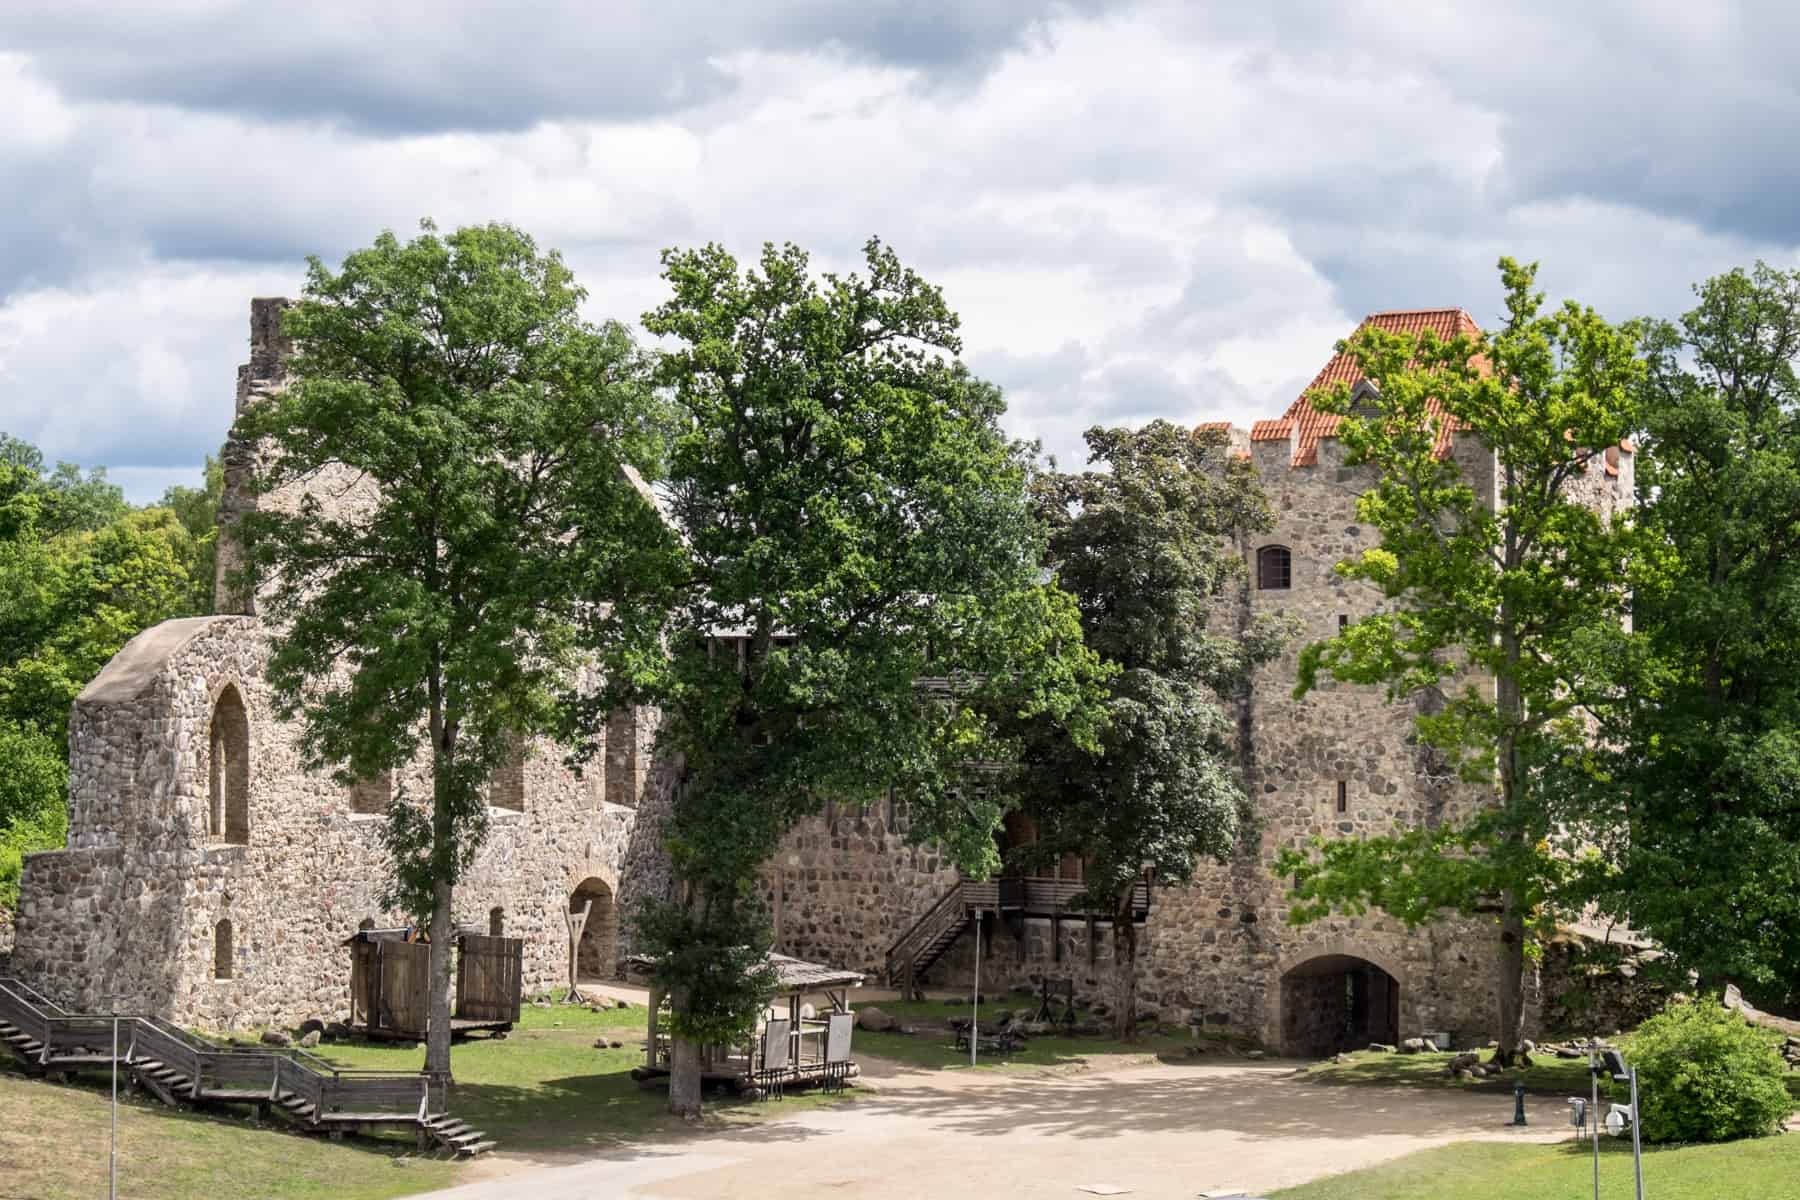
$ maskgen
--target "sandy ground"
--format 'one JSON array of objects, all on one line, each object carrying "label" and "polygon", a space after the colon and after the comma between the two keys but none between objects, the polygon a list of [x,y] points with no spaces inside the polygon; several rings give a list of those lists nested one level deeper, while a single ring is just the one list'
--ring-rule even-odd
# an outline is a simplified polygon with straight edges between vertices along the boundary
[{"label": "sandy ground", "polygon": [[1162,1065],[1071,1076],[928,1072],[865,1058],[865,1087],[857,1102],[574,1162],[547,1167],[499,1156],[483,1166],[481,1181],[432,1194],[440,1200],[587,1200],[594,1197],[656,1198],[853,1196],[861,1200],[981,1197],[1084,1197],[1081,1185],[1107,1185],[1144,1198],[1274,1190],[1459,1139],[1553,1140],[1568,1136],[1565,1108],[1552,1098],[1529,1097],[1530,1128],[1510,1129],[1511,1097],[1308,1084],[1292,1077],[1295,1064]]}]

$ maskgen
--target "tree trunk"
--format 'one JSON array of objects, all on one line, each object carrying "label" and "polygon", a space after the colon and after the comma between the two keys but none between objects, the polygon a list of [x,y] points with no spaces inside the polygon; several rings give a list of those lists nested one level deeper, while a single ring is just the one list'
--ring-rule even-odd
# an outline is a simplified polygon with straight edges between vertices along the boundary
[{"label": "tree trunk", "polygon": [[[702,1112],[703,1081],[700,1045],[675,1033],[672,1037],[672,1050],[669,1081],[669,1112],[686,1120],[698,1120]],[[686,1009],[687,995],[684,988],[671,994],[671,1014],[680,1014]]]},{"label": "tree trunk", "polygon": [[1128,885],[1123,900],[1116,904],[1114,918],[1115,971],[1117,975],[1116,991],[1118,1006],[1114,1021],[1115,1035],[1119,1040],[1133,1042],[1137,1037],[1136,1002],[1137,984],[1136,967],[1138,943],[1138,932],[1131,908],[1132,887]]},{"label": "tree trunk", "polygon": [[1501,919],[1501,943],[1499,952],[1498,1005],[1499,1027],[1495,1038],[1499,1044],[1492,1061],[1507,1067],[1515,1065],[1524,1039],[1525,1001],[1524,949],[1525,927],[1524,914],[1520,911],[1511,891],[1502,894],[1504,909]]},{"label": "tree trunk", "polygon": [[426,1070],[431,1077],[434,1090],[452,1083],[450,1063],[451,1027],[452,885],[442,879],[433,883],[433,903],[429,926],[429,964],[430,986],[427,1037]]}]

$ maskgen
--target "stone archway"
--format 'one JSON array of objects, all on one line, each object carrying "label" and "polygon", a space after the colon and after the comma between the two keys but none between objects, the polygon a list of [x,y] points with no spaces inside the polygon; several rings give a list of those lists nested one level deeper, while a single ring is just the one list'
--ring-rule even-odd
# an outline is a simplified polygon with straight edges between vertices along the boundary
[{"label": "stone archway", "polygon": [[581,882],[570,896],[569,912],[579,913],[585,904],[589,906],[587,919],[581,933],[577,954],[577,976],[582,979],[612,979],[617,972],[617,914],[611,887],[602,879],[590,877]]},{"label": "stone archway", "polygon": [[1290,966],[1280,977],[1280,1050],[1286,1056],[1320,1058],[1343,1050],[1362,1049],[1375,1042],[1393,1044],[1399,1040],[1401,982],[1376,962],[1350,953],[1322,953]]}]

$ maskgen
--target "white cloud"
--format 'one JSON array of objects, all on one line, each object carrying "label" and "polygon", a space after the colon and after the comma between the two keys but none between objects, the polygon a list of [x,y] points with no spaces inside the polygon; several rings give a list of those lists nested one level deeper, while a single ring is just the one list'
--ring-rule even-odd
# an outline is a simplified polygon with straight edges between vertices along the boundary
[{"label": "white cloud", "polygon": [[[585,5],[546,10],[526,55],[484,41],[474,17],[421,27],[414,51],[373,64],[326,15],[284,8],[260,86],[226,61],[275,18],[224,0],[125,10],[110,31],[98,6],[46,5],[0,61],[0,99],[28,117],[0,133],[0,164],[22,182],[0,226],[0,427],[42,441],[47,454],[146,470],[197,463],[224,431],[252,293],[295,288],[306,252],[334,261],[381,229],[507,219],[563,251],[591,293],[590,314],[633,319],[660,299],[659,249],[718,240],[746,259],[766,240],[801,243],[822,270],[854,268],[864,239],[879,233],[962,311],[968,361],[1008,389],[1012,427],[1072,458],[1086,423],[1165,417],[1246,421],[1282,410],[1361,315],[1376,308],[1460,305],[1491,319],[1500,253],[1545,261],[1544,285],[1620,316],[1680,310],[1689,282],[1759,256],[1793,262],[1800,225],[1785,209],[1786,142],[1746,106],[1786,114],[1785,67],[1746,8],[1506,6],[1339,4],[1005,6],[873,3],[849,16],[811,0],[704,24],[677,3],[624,9],[616,32],[644,36],[579,62],[593,35]],[[672,94],[620,98],[589,78],[617,69],[611,83],[665,77]],[[296,77],[319,54],[346,54],[340,78]],[[126,33],[162,47],[163,60],[126,61]],[[181,65],[243,86],[183,81]]]}]

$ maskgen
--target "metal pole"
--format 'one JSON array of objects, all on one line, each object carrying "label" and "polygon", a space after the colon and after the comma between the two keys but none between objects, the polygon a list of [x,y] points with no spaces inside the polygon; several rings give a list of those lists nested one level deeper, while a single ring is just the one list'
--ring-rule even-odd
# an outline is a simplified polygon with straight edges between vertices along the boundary
[{"label": "metal pole", "polygon": [[977,1064],[979,995],[981,983],[981,970],[982,910],[976,909],[974,913],[975,953],[974,988],[972,996],[972,1010],[970,1032],[970,1063],[972,1067]]},{"label": "metal pole", "polygon": [[1643,1200],[1644,1193],[1641,1162],[1640,1120],[1639,1099],[1637,1081],[1637,1070],[1634,1065],[1630,1070],[1630,1099],[1632,1114],[1632,1137],[1636,1194],[1636,1200]]},{"label": "metal pole", "polygon": [[118,1024],[117,997],[112,997],[111,1111],[111,1142],[109,1156],[109,1200],[116,1200],[117,1192],[118,1103]]},{"label": "metal pole", "polygon": [[1597,1042],[1590,1037],[1590,1076],[1592,1099],[1590,1110],[1592,1131],[1594,1199],[1599,1200],[1600,1194],[1600,1173],[1599,1140],[1600,1118],[1598,1106],[1598,1087]]}]

